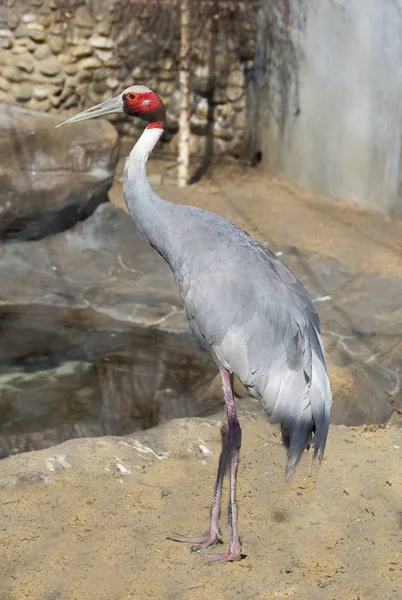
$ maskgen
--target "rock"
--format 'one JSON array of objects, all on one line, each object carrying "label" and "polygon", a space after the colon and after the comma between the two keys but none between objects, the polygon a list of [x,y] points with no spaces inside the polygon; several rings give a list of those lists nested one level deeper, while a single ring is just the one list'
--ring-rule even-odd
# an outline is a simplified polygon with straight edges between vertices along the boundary
[{"label": "rock", "polygon": [[114,58],[105,62],[105,63],[103,66],[113,69],[118,69],[123,67],[124,65],[123,61],[119,59]]},{"label": "rock", "polygon": [[89,45],[83,44],[79,44],[79,45],[73,48],[72,54],[77,58],[84,58],[92,55],[92,49]]},{"label": "rock", "polygon": [[59,87],[60,88],[62,88],[66,78],[65,79],[65,74],[62,72],[59,73],[52,78],[51,83]]},{"label": "rock", "polygon": [[[189,142],[190,154],[196,154],[200,152],[204,149],[205,145],[205,140],[201,136],[191,133]],[[171,152],[177,153],[178,147],[178,137],[176,134],[169,143],[169,148]]]},{"label": "rock", "polygon": [[7,24],[9,28],[9,29],[14,30],[17,28],[20,22],[20,16],[19,11],[8,11],[7,20]]},{"label": "rock", "polygon": [[100,67],[102,63],[96,58],[94,57],[90,57],[80,61],[79,66],[81,68],[85,70],[89,70],[96,69]]},{"label": "rock", "polygon": [[17,101],[27,102],[31,97],[32,95],[32,88],[31,84],[25,82],[15,86],[15,90],[14,94]]},{"label": "rock", "polygon": [[35,62],[31,54],[25,53],[24,54],[24,55],[19,57],[15,62],[16,66],[22,71],[26,72],[27,73],[32,73],[34,70],[35,66]]},{"label": "rock", "polygon": [[21,18],[22,22],[26,24],[29,23],[36,21],[36,15],[33,13],[24,13]]},{"label": "rock", "polygon": [[39,23],[42,27],[47,29],[48,28],[52,25],[52,19],[50,15],[41,15],[38,20]]},{"label": "rock", "polygon": [[75,89],[77,85],[77,78],[73,76],[72,77],[68,77],[65,83],[65,87],[71,89]]},{"label": "rock", "polygon": [[[83,70],[78,72],[77,77],[77,81],[82,84],[82,83],[86,83],[92,80],[93,76],[93,70]],[[86,87],[82,88],[85,89],[85,88]]]},{"label": "rock", "polygon": [[36,43],[33,40],[29,39],[27,40],[26,49],[31,53],[33,53],[36,49],[38,47]]},{"label": "rock", "polygon": [[207,119],[203,119],[196,116],[198,115],[193,114],[190,120],[191,132],[197,135],[205,135],[207,131],[208,123]]},{"label": "rock", "polygon": [[110,19],[105,19],[99,22],[98,22],[95,28],[95,33],[100,36],[106,36],[106,37],[110,34],[111,28],[111,23]]},{"label": "rock", "polygon": [[53,21],[49,31],[52,35],[57,35],[61,36],[65,35],[66,30],[65,27],[65,23],[57,21]]},{"label": "rock", "polygon": [[22,81],[22,76],[21,72],[16,66],[10,65],[3,68],[2,73],[3,77],[9,80],[10,81],[18,83]]},{"label": "rock", "polygon": [[[26,50],[25,48],[25,44],[24,45],[16,44],[17,45],[13,46],[12,51],[13,55],[19,55],[24,54]],[[23,41],[25,42],[25,40]]]},{"label": "rock", "polygon": [[33,97],[39,100],[45,100],[43,99],[48,98],[52,95],[53,89],[49,86],[43,86],[39,87],[35,87],[33,90]]},{"label": "rock", "polygon": [[168,98],[172,93],[174,86],[173,82],[167,81],[159,81],[161,82],[157,85],[158,93],[159,95]]},{"label": "rock", "polygon": [[61,104],[62,101],[61,96],[59,93],[57,93],[50,97],[50,103],[53,108],[58,108]]},{"label": "rock", "polygon": [[0,31],[0,39],[9,38],[13,36],[12,32],[9,29],[5,28],[1,28]]},{"label": "rock", "polygon": [[40,24],[36,22],[31,22],[27,24],[27,27],[29,31],[40,32],[44,30],[43,26]]},{"label": "rock", "polygon": [[65,100],[63,104],[63,108],[66,110],[70,108],[78,106],[79,102],[79,99],[77,95],[76,94],[72,94]]},{"label": "rock", "polygon": [[49,110],[51,106],[49,98],[46,98],[42,100],[38,100],[34,98],[30,100],[29,105],[30,110],[44,112],[50,111]]},{"label": "rock", "polygon": [[54,54],[58,54],[62,52],[63,52],[65,45],[65,40],[60,36],[50,36],[48,39],[47,44],[49,48]]},{"label": "rock", "polygon": [[7,91],[10,89],[11,85],[9,81],[3,77],[0,76],[0,90],[3,91]]},{"label": "rock", "polygon": [[29,37],[31,32],[30,31],[26,26],[27,25],[23,25],[16,28],[13,34],[16,39]]},{"label": "rock", "polygon": [[52,56],[52,57],[47,58],[40,62],[38,67],[40,72],[44,75],[52,77],[60,73],[61,69],[61,65],[57,58]]},{"label": "rock", "polygon": [[[105,81],[95,81],[91,89],[93,91],[92,92],[98,95],[102,95],[106,90],[105,85]],[[98,99],[94,101],[96,102],[99,100]]]},{"label": "rock", "polygon": [[92,28],[94,25],[94,20],[87,7],[85,6],[80,6],[75,10],[74,17],[74,23],[77,27]]},{"label": "rock", "polygon": [[3,158],[0,168],[0,185],[2,192],[0,203],[0,239],[34,239],[73,225],[76,221],[87,217],[99,203],[107,199],[106,193],[112,182],[117,156],[117,133],[107,121],[88,122],[76,127],[54,130],[61,117],[46,115],[1,104],[0,111],[1,118],[0,153]]},{"label": "rock", "polygon": [[[36,390],[42,385],[46,407],[43,431],[47,431],[58,424],[61,436],[72,434],[60,426],[67,421],[76,425],[86,435],[126,432],[145,425],[149,426],[173,417],[199,414],[217,403],[205,393],[217,373],[215,366],[206,353],[202,352],[188,329],[171,272],[167,265],[145,242],[129,216],[109,203],[104,203],[87,220],[64,232],[38,241],[18,242],[0,247],[0,259],[2,266],[2,283],[0,361],[7,373],[18,364],[18,374],[30,372],[37,374],[30,378],[26,375],[15,388],[25,392],[25,406],[16,406],[8,394],[6,407],[0,410],[9,414],[7,423],[15,422],[15,426],[3,425],[9,437],[8,448],[16,446],[12,436],[19,431],[20,447],[39,447],[48,439],[39,437],[40,423],[29,428],[29,389]],[[80,414],[80,402],[75,403],[76,413],[70,414],[68,408],[59,407],[53,417],[51,408],[56,392],[52,382],[56,374],[53,368],[71,364],[71,360],[83,364],[87,373],[89,362],[95,375],[92,384],[87,383],[102,410]],[[79,390],[83,385],[70,373],[70,389]],[[7,374],[4,381],[0,375],[0,388],[11,385]],[[50,380],[48,396],[43,380]],[[38,433],[35,439],[28,435],[34,428]],[[92,422],[93,430],[83,427]],[[17,424],[23,422],[27,425],[18,429]]]},{"label": "rock", "polygon": [[29,37],[34,41],[38,43],[42,43],[46,41],[47,37],[47,35],[45,31],[38,29],[36,30],[31,30],[29,34]]},{"label": "rock", "polygon": [[95,56],[99,58],[102,62],[106,62],[113,58],[113,53],[112,51],[102,50],[95,49]]},{"label": "rock", "polygon": [[64,53],[60,53],[57,58],[64,67],[68,64],[75,64],[77,61],[77,57],[71,54]]},{"label": "rock", "polygon": [[13,46],[13,40],[9,38],[1,38],[1,47],[4,49],[11,49]]},{"label": "rock", "polygon": [[34,57],[38,60],[42,60],[51,56],[51,52],[48,46],[49,45],[41,45],[36,48],[36,49],[34,53]]},{"label": "rock", "polygon": [[[109,89],[114,90],[118,88],[120,84],[118,80],[117,79],[112,77],[108,77],[106,80],[106,84]],[[1,88],[1,83],[0,85],[0,90]]]},{"label": "rock", "polygon": [[64,73],[65,71],[66,75],[73,76],[77,74],[78,68],[76,64],[66,64],[64,68]]},{"label": "rock", "polygon": [[[0,373],[0,411],[1,417],[0,436],[3,440],[2,449],[12,453],[34,447],[31,440],[38,439],[37,432],[46,431],[46,440],[51,440],[51,431],[56,431],[64,426],[71,427],[79,419],[81,424],[90,423],[92,414],[101,413],[101,393],[99,377],[95,365],[82,361],[70,361],[57,365],[47,364],[45,359],[28,363],[23,367],[8,368],[6,373]],[[6,445],[3,436],[7,437],[7,432],[13,432]],[[14,436],[23,441],[22,445],[15,441]]]},{"label": "rock", "polygon": [[114,48],[115,44],[115,42],[111,39],[107,37],[103,36],[99,36],[93,35],[89,40],[89,44],[94,48],[102,50],[109,50]]},{"label": "rock", "polygon": [[[399,387],[398,365],[402,365],[402,347],[397,346],[401,336],[400,297],[402,293],[402,279],[398,277],[353,273],[344,268],[338,261],[295,249],[286,249],[281,257],[306,287],[319,310],[330,372],[336,374],[337,382],[334,391],[334,403],[332,411],[332,422],[353,425],[367,423],[385,423],[402,403],[402,396],[393,394]],[[348,376],[341,378],[345,368]],[[387,295],[382,294],[387,288]]]}]

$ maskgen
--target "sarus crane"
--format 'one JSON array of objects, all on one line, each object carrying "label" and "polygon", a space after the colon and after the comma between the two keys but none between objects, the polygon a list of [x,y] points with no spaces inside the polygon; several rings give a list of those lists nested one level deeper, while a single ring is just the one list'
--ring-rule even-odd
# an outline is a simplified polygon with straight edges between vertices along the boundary
[{"label": "sarus crane", "polygon": [[120,112],[142,119],[148,124],[126,160],[123,183],[125,200],[130,214],[145,240],[162,256],[172,271],[191,330],[198,342],[210,355],[220,372],[226,409],[226,421],[221,429],[222,445],[208,531],[198,538],[173,534],[168,539],[192,544],[192,552],[222,542],[219,527],[220,507],[224,475],[230,464],[230,494],[229,513],[230,541],[228,553],[212,554],[209,563],[241,560],[242,553],[237,524],[236,483],[241,441],[241,430],[234,403],[233,376],[237,376],[251,395],[259,400],[271,423],[280,423],[283,443],[287,449],[286,480],[292,475],[305,449],[313,447],[313,463],[322,459],[327,438],[332,400],[318,315],[306,290],[293,274],[274,254],[236,225],[222,217],[199,208],[170,203],[155,193],[147,179],[146,166],[149,155],[162,135],[165,119],[165,108],[159,96],[147,87],[134,84],[119,95],[63,121],[59,126]]}]

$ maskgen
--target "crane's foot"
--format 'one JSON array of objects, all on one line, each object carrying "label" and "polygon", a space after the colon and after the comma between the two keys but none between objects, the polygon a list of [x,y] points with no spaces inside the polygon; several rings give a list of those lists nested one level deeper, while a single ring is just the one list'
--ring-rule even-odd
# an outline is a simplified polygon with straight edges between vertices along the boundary
[{"label": "crane's foot", "polygon": [[239,542],[229,549],[229,552],[225,553],[220,553],[212,554],[208,556],[207,564],[210,565],[229,562],[236,562],[241,560],[247,556],[242,553],[243,549]]},{"label": "crane's foot", "polygon": [[205,549],[212,546],[223,543],[221,536],[219,532],[207,532],[204,536],[192,537],[188,537],[177,534],[170,535],[167,539],[178,542],[188,543],[192,544],[190,548],[191,552],[195,552],[199,550]]}]

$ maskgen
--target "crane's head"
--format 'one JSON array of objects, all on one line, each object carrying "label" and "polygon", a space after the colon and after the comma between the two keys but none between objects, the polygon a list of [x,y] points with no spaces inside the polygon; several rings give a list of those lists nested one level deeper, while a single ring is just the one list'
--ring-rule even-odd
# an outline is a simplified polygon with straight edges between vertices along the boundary
[{"label": "crane's head", "polygon": [[163,128],[165,120],[165,109],[161,100],[157,94],[145,86],[139,85],[135,85],[127,88],[119,95],[113,98],[75,115],[65,120],[56,127],[58,127],[85,120],[104,116],[117,113],[122,113],[140,118],[148,123],[148,128]]}]

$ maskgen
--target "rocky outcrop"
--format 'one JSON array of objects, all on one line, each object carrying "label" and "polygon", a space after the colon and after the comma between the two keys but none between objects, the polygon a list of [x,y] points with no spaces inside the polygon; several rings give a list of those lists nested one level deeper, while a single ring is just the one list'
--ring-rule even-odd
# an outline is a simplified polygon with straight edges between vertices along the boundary
[{"label": "rocky outcrop", "polygon": [[61,121],[58,117],[3,104],[0,107],[0,154],[2,158],[0,166],[0,240],[35,239],[63,230],[86,218],[103,202],[107,201],[107,191],[112,185],[118,154],[118,143],[117,132],[111,124],[105,121],[83,123],[78,127],[55,129],[55,125]]},{"label": "rocky outcrop", "polygon": [[170,270],[161,258],[146,244],[129,216],[107,202],[101,205],[89,219],[62,233],[33,242],[21,242],[0,246],[2,285],[0,308],[0,447],[9,452],[48,446],[70,437],[124,433],[152,426],[169,418],[203,413],[216,405],[217,399],[205,393],[216,374],[216,368],[206,353],[201,351],[188,329]]},{"label": "rocky outcrop", "polygon": [[[170,270],[161,258],[146,244],[128,215],[110,204],[102,204],[89,219],[62,233],[34,242],[20,242],[0,247],[2,271],[0,361],[0,445],[4,453],[45,447],[71,437],[123,433],[151,427],[170,418],[206,414],[222,406],[222,395],[216,369],[209,356],[200,350],[188,328]],[[351,272],[336,260],[313,253],[290,248],[283,250],[283,259],[308,288],[320,312],[334,399],[332,422],[353,425],[365,423],[384,423],[402,410],[399,374],[402,363],[400,339],[400,296],[402,284],[398,277],[386,277]],[[378,312],[378,298],[382,298],[384,313]],[[237,387],[238,396],[246,396],[240,383]],[[383,297],[384,286],[387,290],[387,301]]]}]

